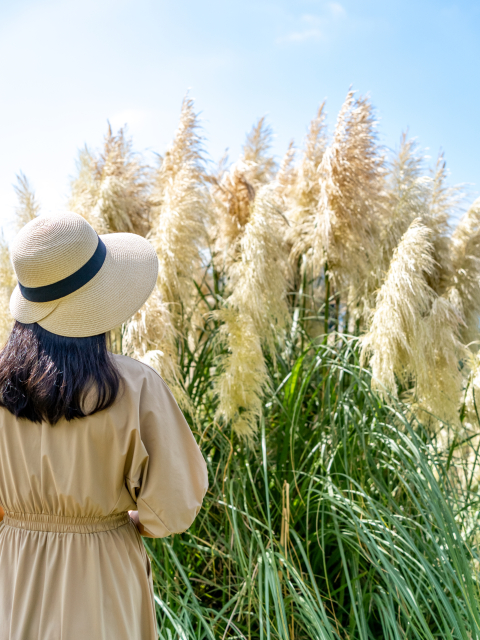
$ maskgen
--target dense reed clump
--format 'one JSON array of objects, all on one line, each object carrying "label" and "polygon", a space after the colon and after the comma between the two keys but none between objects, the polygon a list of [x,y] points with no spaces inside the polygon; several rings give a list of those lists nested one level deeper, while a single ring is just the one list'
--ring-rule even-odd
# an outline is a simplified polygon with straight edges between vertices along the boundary
[{"label": "dense reed clump", "polygon": [[[369,100],[350,91],[330,135],[323,103],[311,122],[302,149],[291,143],[279,167],[271,151],[272,132],[263,117],[252,127],[238,159],[230,165],[225,157],[212,175],[209,171],[198,119],[190,97],[183,101],[178,129],[169,148],[153,167],[134,150],[124,131],[107,133],[102,151],[81,150],[69,207],[85,216],[100,233],[128,231],[149,237],[157,252],[161,272],[153,296],[129,322],[113,331],[113,349],[143,360],[161,372],[183,407],[208,463],[210,487],[202,510],[189,532],[168,539],[144,541],[153,563],[159,635],[162,640],[247,639],[274,640],[480,639],[478,529],[480,361],[478,353],[480,301],[480,207],[477,200],[453,229],[462,199],[461,189],[449,187],[443,156],[431,171],[415,142],[402,135],[399,151],[392,154],[378,144],[376,118]],[[22,176],[17,189],[19,226],[40,212],[32,191]],[[8,260],[8,245],[0,246],[1,298],[4,309],[14,283]]]}]

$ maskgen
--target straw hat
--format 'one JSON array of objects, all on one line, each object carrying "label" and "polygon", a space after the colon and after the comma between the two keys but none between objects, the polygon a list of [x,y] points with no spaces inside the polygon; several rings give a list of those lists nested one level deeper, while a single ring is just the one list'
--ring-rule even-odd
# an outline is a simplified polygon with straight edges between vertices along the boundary
[{"label": "straw hat", "polygon": [[72,213],[57,215],[43,215],[31,221],[19,233],[11,246],[11,256],[18,283],[10,299],[10,309],[14,318],[23,323],[37,323],[50,332],[66,337],[85,337],[103,333],[123,323],[137,311],[149,297],[155,285],[158,272],[158,260],[154,249],[145,238],[131,233],[117,233],[98,236],[92,226],[82,216]]}]

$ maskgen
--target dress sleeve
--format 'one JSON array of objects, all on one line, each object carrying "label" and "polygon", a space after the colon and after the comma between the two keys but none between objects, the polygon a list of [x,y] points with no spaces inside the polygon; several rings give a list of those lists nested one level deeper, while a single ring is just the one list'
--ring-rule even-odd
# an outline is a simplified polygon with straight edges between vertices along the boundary
[{"label": "dress sleeve", "polygon": [[180,533],[189,528],[199,511],[208,486],[207,471],[204,459],[189,427],[181,411],[167,386],[152,369],[143,385],[139,409],[139,421],[140,429],[133,434],[132,451],[126,471],[126,480],[129,491],[136,502],[140,521],[147,533],[153,537],[164,537],[174,533]]}]

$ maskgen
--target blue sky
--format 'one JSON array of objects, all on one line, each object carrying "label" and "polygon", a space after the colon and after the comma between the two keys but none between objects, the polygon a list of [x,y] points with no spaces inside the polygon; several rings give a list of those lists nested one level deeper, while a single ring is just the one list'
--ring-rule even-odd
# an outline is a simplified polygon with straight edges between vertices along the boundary
[{"label": "blue sky", "polygon": [[0,220],[7,228],[16,201],[12,185],[19,170],[26,172],[45,211],[64,209],[78,149],[86,143],[93,148],[100,145],[109,119],[115,128],[127,123],[136,148],[153,159],[153,152],[163,153],[175,130],[182,98],[189,88],[202,118],[208,153],[215,162],[228,146],[232,160],[238,154],[246,132],[259,116],[266,115],[275,133],[274,152],[281,157],[292,137],[299,146],[319,103],[325,98],[331,126],[350,85],[360,92],[369,94],[380,116],[381,142],[394,148],[405,128],[434,156],[443,148],[453,182],[471,183],[471,199],[480,192],[480,132],[479,121],[480,2],[449,2],[442,0],[343,0],[332,2],[320,0],[196,0],[0,0]]}]

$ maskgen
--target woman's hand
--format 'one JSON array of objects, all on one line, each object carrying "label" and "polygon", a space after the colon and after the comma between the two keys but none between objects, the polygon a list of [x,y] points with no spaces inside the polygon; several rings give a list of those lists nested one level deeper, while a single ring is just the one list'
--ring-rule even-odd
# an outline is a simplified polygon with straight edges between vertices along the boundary
[{"label": "woman's hand", "polygon": [[149,535],[145,530],[139,519],[139,515],[137,511],[130,510],[132,511],[128,511],[130,517],[133,522],[137,528],[141,536],[150,538],[154,536]]},{"label": "woman's hand", "polygon": [[4,515],[4,511],[2,507],[0,505],[0,523],[3,519]]}]

